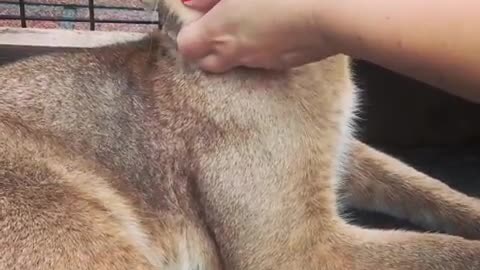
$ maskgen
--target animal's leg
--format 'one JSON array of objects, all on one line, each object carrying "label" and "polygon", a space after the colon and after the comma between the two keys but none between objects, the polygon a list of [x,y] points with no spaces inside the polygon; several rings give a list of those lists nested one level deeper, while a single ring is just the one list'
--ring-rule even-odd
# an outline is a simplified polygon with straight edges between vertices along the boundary
[{"label": "animal's leg", "polygon": [[348,231],[350,234],[344,238],[344,242],[338,249],[342,255],[342,260],[350,263],[348,270],[369,270],[373,269],[392,270],[411,270],[415,269],[428,270],[475,270],[480,269],[480,242],[476,241],[466,240],[460,237],[441,234],[417,233],[412,232],[392,231],[370,230],[351,227]]},{"label": "animal's leg", "polygon": [[341,181],[338,191],[344,205],[360,209],[375,211],[391,215],[398,218],[406,219],[415,224],[431,230],[436,230],[473,239],[480,239],[480,201],[452,189],[443,183],[424,174],[401,162],[358,141],[353,141],[344,181]]}]

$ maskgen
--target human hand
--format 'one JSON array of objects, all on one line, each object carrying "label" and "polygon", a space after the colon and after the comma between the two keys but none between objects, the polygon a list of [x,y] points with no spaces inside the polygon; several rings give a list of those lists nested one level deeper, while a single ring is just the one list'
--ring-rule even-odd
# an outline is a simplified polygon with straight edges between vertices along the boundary
[{"label": "human hand", "polygon": [[271,69],[282,69],[297,66],[322,59],[337,53],[331,43],[327,32],[322,31],[321,6],[323,1],[313,0],[284,0],[278,1],[268,0],[189,0],[183,3],[192,8],[206,12],[206,14],[198,20],[185,26],[180,32],[177,39],[180,52],[188,59],[198,62],[200,68],[212,72],[224,72],[238,66]]}]

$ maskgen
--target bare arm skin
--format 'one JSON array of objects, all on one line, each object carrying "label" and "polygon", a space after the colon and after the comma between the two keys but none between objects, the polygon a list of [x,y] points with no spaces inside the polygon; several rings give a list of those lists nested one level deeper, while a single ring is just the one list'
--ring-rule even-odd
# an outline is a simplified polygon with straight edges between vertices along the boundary
[{"label": "bare arm skin", "polygon": [[413,0],[395,1],[369,0],[358,0],[354,1],[333,1],[328,5],[324,5],[320,8],[318,17],[323,25],[319,31],[329,30],[333,41],[338,47],[342,53],[372,62],[446,90],[454,94],[480,103],[480,80],[478,74],[480,70],[480,35],[478,35],[480,20],[478,13],[480,9],[480,2],[473,0],[450,0],[434,1],[430,0],[422,1]]},{"label": "bare arm skin", "polygon": [[[185,56],[198,61],[203,69],[214,72],[224,72],[238,65],[273,69],[297,66],[322,59],[336,53],[341,53],[372,62],[446,90],[455,95],[480,103],[480,80],[476,73],[480,70],[480,38],[478,31],[480,24],[478,13],[480,2],[473,0],[416,1],[349,0],[339,1],[287,0],[279,2],[272,0],[191,0],[184,4],[199,10],[210,10],[201,19],[188,26],[179,35],[179,49]],[[251,16],[257,10],[261,10],[261,16]]]}]

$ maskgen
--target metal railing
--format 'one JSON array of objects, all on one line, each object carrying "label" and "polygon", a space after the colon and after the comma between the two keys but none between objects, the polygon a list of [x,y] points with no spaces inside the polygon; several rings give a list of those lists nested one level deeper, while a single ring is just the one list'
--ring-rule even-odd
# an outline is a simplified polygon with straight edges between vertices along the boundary
[{"label": "metal railing", "polygon": [[[102,9],[128,10],[133,11],[143,11],[143,9],[138,7],[118,6],[95,5],[94,0],[88,0],[88,4],[77,4],[55,3],[29,2],[25,0],[18,0],[14,1],[10,0],[0,0],[0,4],[18,5],[19,11],[19,15],[5,14],[0,14],[0,20],[20,20],[22,28],[28,28],[27,21],[42,21],[65,22],[76,22],[89,23],[89,30],[94,31],[98,23],[128,24],[154,24],[159,25],[158,20],[150,20],[132,19],[130,20],[110,18],[106,19],[101,19],[95,18],[95,10]],[[88,8],[88,18],[71,18],[63,16],[56,17],[50,16],[26,16],[26,9],[30,6],[49,6],[69,8]]]}]

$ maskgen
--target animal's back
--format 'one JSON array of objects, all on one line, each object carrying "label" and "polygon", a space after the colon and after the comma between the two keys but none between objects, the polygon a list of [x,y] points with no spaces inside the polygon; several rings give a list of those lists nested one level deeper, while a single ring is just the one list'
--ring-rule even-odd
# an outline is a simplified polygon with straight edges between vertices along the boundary
[{"label": "animal's back", "polygon": [[[163,54],[148,39],[138,42],[76,52],[47,55],[24,60],[0,68],[0,166],[0,229],[1,269],[156,269],[160,267],[182,267],[186,269],[217,267],[219,263],[212,244],[198,215],[199,208],[194,202],[192,181],[195,177],[185,142],[171,118],[175,114],[167,108],[158,111],[151,97],[150,73],[157,65],[157,58]],[[160,123],[156,117],[164,117]]]},{"label": "animal's back", "polygon": [[[170,41],[155,35],[141,41],[69,53],[54,54],[23,60],[0,68],[0,135],[9,138],[3,146],[2,163],[15,165],[2,178],[1,209],[6,209],[1,239],[11,243],[3,246],[13,254],[25,253],[24,257],[6,256],[0,263],[5,268],[27,266],[36,253],[42,260],[31,263],[39,267],[84,269],[115,265],[117,269],[166,265],[173,266],[188,262],[184,267],[220,267],[213,239],[224,249],[242,243],[229,237],[239,228],[238,236],[251,232],[253,221],[230,208],[236,192],[245,193],[247,186],[238,186],[239,190],[222,190],[238,178],[251,188],[261,187],[258,176],[275,177],[287,168],[285,164],[291,161],[300,166],[311,159],[315,151],[310,151],[309,124],[317,120],[319,125],[328,125],[331,117],[345,115],[342,100],[348,102],[348,95],[336,93],[336,89],[350,86],[345,58],[333,58],[324,62],[320,73],[307,70],[275,75],[254,71],[241,71],[229,76],[210,76],[192,70],[178,61]],[[220,234],[220,226],[232,219],[243,220],[243,224],[232,224],[231,231]],[[303,98],[296,98],[288,91],[292,87],[297,88]],[[322,91],[311,91],[319,81],[326,86]],[[107,250],[118,251],[118,257],[104,255]],[[39,211],[43,206],[51,204],[48,212]],[[35,246],[35,242],[42,242],[46,246]],[[60,259],[72,259],[68,265]],[[262,197],[252,198],[251,204]],[[334,153],[336,148],[330,148],[329,153]],[[223,254],[231,257],[230,250]],[[17,237],[26,234],[22,241]],[[341,131],[336,129],[329,136]],[[33,224],[41,224],[41,230]],[[59,222],[55,217],[64,217]],[[261,209],[267,205],[256,205]],[[295,156],[283,157],[289,153]]]}]

